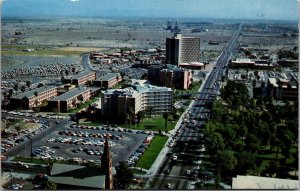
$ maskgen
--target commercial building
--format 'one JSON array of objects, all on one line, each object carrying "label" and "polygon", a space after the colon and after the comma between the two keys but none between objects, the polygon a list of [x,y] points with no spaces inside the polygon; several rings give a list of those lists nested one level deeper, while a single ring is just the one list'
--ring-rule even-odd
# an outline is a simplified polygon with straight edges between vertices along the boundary
[{"label": "commercial building", "polygon": [[24,109],[26,110],[34,108],[40,105],[45,101],[49,100],[58,95],[57,88],[58,87],[52,86],[42,86],[42,87],[31,90],[12,97],[11,96],[10,101],[11,109]]},{"label": "commercial building", "polygon": [[110,88],[114,86],[120,82],[122,82],[122,75],[121,77],[120,73],[111,73],[107,74],[94,81],[94,85],[100,87],[106,88],[106,89]]},{"label": "commercial building", "polygon": [[256,60],[252,61],[251,59],[247,59],[243,58],[243,59],[230,60],[229,62],[229,66],[232,68],[243,68],[256,69],[260,69],[273,70],[274,69],[274,65],[269,62],[269,60]]},{"label": "commercial building", "polygon": [[95,95],[99,92],[100,89],[99,88],[95,88],[79,87],[80,88],[73,89],[63,94],[48,101],[48,108],[54,111],[61,112],[68,112],[69,109],[76,108],[77,104],[81,102],[84,102],[89,100]]},{"label": "commercial building", "polygon": [[174,36],[171,38],[167,38],[166,41],[166,63],[169,64],[173,64],[179,66],[179,64],[183,63],[198,62],[200,61],[200,38],[194,37],[184,37],[180,34],[178,33],[174,33]]},{"label": "commercial building", "polygon": [[192,72],[189,70],[184,69],[176,67],[170,67],[170,65],[167,65],[167,69],[161,65],[153,65],[155,66],[150,66],[148,69],[148,80],[150,80],[153,84],[157,84],[163,86],[180,89],[188,89],[192,83]]},{"label": "commercial building", "polygon": [[290,80],[271,78],[269,78],[268,81],[268,94],[276,99],[289,100],[297,100],[298,98],[298,80],[295,78],[291,78]]},{"label": "commercial building", "polygon": [[137,84],[129,88],[113,90],[112,89],[108,90],[102,91],[101,100],[102,112],[102,116],[106,118],[120,118],[124,119],[129,111],[131,109],[134,114],[136,114],[140,111],[145,111],[151,107],[152,112],[151,113],[155,115],[161,114],[167,112],[171,112],[173,108],[173,92],[171,88],[153,86],[146,84],[143,85]]},{"label": "commercial building", "polygon": [[94,72],[86,71],[81,73],[80,73],[71,77],[69,77],[65,78],[63,82],[66,83],[68,83],[76,85],[84,85],[88,82],[94,81],[96,78],[96,73]]}]

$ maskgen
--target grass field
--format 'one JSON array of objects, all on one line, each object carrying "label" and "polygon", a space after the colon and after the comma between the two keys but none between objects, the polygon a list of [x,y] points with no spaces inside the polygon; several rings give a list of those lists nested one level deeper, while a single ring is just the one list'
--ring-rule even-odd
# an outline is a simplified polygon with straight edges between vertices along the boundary
[{"label": "grass field", "polygon": [[168,137],[166,136],[155,136],[155,137],[147,149],[138,161],[136,165],[138,167],[144,168],[145,169],[149,169],[156,159],[161,150],[164,146],[168,139]]},{"label": "grass field", "polygon": [[[60,48],[41,46],[39,47],[31,45],[3,45],[2,47],[1,54],[4,55],[14,55],[33,56],[62,56],[60,55],[69,56],[79,56],[84,53],[92,51],[95,51],[104,50],[100,48],[79,47],[66,47]],[[34,49],[34,50],[30,52],[22,51],[24,49]]]},{"label": "grass field", "polygon": [[[146,118],[142,120],[144,121],[139,124],[133,125],[131,127],[123,125],[121,125],[122,127],[132,129],[140,130],[144,130],[159,131],[159,130],[164,131],[165,129],[165,121],[163,118],[163,116],[153,116],[155,117],[147,118]],[[168,131],[174,129],[175,125],[176,125],[177,121],[171,121],[169,120],[173,118],[170,115],[169,118],[167,122],[167,129]]]}]

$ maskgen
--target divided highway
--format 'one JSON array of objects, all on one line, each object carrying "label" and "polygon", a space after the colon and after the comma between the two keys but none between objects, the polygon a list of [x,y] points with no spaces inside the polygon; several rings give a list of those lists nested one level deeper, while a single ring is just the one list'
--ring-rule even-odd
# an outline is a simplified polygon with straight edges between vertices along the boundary
[{"label": "divided highway", "polygon": [[242,24],[240,24],[238,29],[217,60],[213,69],[199,90],[187,111],[184,115],[183,120],[178,129],[174,135],[173,140],[174,143],[168,144],[171,145],[170,151],[163,160],[160,161],[160,164],[153,164],[159,166],[157,173],[149,179],[145,187],[147,189],[190,189],[191,181],[199,172],[201,162],[205,148],[203,140],[203,126],[205,122],[210,116],[210,111],[209,107],[213,101],[220,92],[222,75],[224,76],[227,64],[233,51],[237,48],[237,41],[242,29]]}]

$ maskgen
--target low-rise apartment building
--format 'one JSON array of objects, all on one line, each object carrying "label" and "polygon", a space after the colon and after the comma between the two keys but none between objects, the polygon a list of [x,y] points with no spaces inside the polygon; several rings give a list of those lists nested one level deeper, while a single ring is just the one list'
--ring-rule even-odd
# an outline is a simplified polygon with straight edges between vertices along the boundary
[{"label": "low-rise apartment building", "polygon": [[76,85],[84,85],[88,82],[94,81],[96,78],[96,73],[94,72],[87,71],[80,73],[71,77],[66,77],[63,82],[66,83],[68,83]]},{"label": "low-rise apartment building", "polygon": [[102,116],[106,118],[125,118],[130,109],[135,115],[140,111],[145,111],[151,108],[151,113],[155,115],[161,114],[167,112],[172,112],[173,106],[173,92],[171,88],[153,86],[151,85],[138,85],[128,88],[122,89],[112,90],[114,89],[102,91],[101,99],[102,111]]},{"label": "low-rise apartment building", "polygon": [[34,108],[40,105],[45,101],[49,100],[58,95],[57,87],[53,86],[42,86],[42,87],[31,90],[12,97],[10,99],[10,103],[11,109],[24,109],[26,110]]},{"label": "low-rise apartment building", "polygon": [[111,88],[118,84],[120,82],[122,82],[122,76],[118,73],[110,73],[105,75],[100,77],[100,78],[95,80],[94,83],[95,86],[102,87],[106,89]]},{"label": "low-rise apartment building", "polygon": [[157,84],[163,86],[180,89],[184,89],[185,90],[189,88],[192,83],[192,72],[189,70],[184,69],[176,67],[163,68],[161,65],[155,65],[148,68],[148,80],[149,80],[154,83],[152,84]]},{"label": "low-rise apartment building", "polygon": [[268,81],[268,89],[269,95],[275,98],[275,99],[284,100],[297,100],[298,98],[298,80],[294,78],[291,78],[291,80],[279,79],[273,78],[269,78]]},{"label": "low-rise apartment building", "polygon": [[80,88],[73,89],[63,94],[48,101],[48,108],[52,110],[52,111],[63,112],[68,112],[70,109],[75,108],[76,108],[78,103],[84,102],[89,100],[101,89],[97,88],[79,87]]}]

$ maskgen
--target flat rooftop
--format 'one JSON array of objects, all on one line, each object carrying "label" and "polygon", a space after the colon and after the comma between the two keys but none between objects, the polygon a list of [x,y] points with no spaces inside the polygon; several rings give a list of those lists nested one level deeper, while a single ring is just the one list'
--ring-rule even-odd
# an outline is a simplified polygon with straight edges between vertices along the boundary
[{"label": "flat rooftop", "polygon": [[57,87],[55,86],[50,86],[44,85],[46,86],[43,86],[39,88],[34,89],[20,94],[18,95],[16,95],[10,98],[17,99],[23,99],[21,98],[25,97],[29,98],[35,96],[34,93],[37,92],[38,94],[48,91],[52,89],[57,89]]},{"label": "flat rooftop", "polygon": [[96,81],[108,81],[117,77],[117,76],[121,76],[120,75],[119,73],[110,73],[108,74],[107,74],[103,76],[99,77],[101,78],[96,79]]},{"label": "flat rooftop", "polygon": [[89,71],[86,71],[82,72],[72,76],[66,76],[65,79],[79,79],[93,73],[96,73],[94,72]]},{"label": "flat rooftop", "polygon": [[83,93],[87,91],[91,91],[90,88],[82,87],[78,87],[80,88],[73,89],[65,93],[50,100],[51,101],[66,101],[74,97],[77,97],[78,95]]}]

